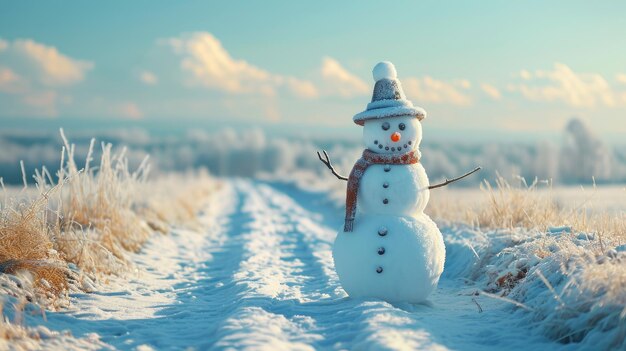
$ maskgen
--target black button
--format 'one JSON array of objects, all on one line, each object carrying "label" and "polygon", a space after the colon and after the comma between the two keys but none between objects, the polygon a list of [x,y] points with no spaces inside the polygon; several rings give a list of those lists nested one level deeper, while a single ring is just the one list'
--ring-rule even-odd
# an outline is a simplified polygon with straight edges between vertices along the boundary
[{"label": "black button", "polygon": [[383,204],[388,204],[389,200],[385,198],[384,200],[383,198]]},{"label": "black button", "polygon": [[385,182],[384,184],[383,182],[383,188],[388,188],[389,187],[389,183]]},{"label": "black button", "polygon": [[388,231],[386,227],[380,227],[379,231],[378,229],[378,233],[380,236],[384,236],[387,235]]},{"label": "black button", "polygon": [[388,146],[384,148],[386,149],[384,150],[387,150],[388,152],[389,148]]},{"label": "black button", "polygon": [[384,247],[379,247],[377,251],[379,255],[383,255],[385,252],[386,251]]},{"label": "black button", "polygon": [[389,165],[385,165],[384,167],[384,171],[387,172],[388,172],[392,169],[391,168]]},{"label": "black button", "polygon": [[379,266],[379,267],[376,268],[376,272],[380,274],[381,273],[383,272],[383,268]]},{"label": "black button", "polygon": [[380,144],[378,145],[379,149],[382,149],[384,147],[382,146],[384,145]]}]

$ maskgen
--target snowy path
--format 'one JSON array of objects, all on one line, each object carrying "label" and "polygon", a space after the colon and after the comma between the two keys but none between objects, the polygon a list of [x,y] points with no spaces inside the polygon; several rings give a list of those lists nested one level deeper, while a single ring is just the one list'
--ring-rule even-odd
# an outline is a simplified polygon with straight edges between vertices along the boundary
[{"label": "snowy path", "polygon": [[155,237],[140,254],[133,257],[139,269],[136,277],[123,285],[112,282],[108,291],[75,297],[74,310],[64,313],[49,313],[47,325],[51,328],[71,330],[74,335],[99,334],[101,340],[119,349],[133,349],[143,344],[158,349],[258,349],[263,346],[273,350],[344,349],[458,349],[462,350],[541,349],[558,349],[562,345],[551,343],[517,323],[506,303],[482,297],[476,297],[484,311],[480,313],[471,296],[472,288],[459,281],[443,278],[429,305],[391,305],[382,301],[349,299],[340,287],[334,272],[330,249],[342,216],[319,195],[302,192],[286,185],[237,180],[226,184],[201,219],[207,228],[203,233],[176,231],[170,235]]}]

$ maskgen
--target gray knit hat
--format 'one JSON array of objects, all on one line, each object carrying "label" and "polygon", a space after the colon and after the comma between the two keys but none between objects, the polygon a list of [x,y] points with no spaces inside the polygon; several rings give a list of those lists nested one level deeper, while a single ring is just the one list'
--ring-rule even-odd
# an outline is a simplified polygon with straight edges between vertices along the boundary
[{"label": "gray knit hat", "polygon": [[362,126],[365,120],[399,116],[415,116],[420,121],[426,117],[426,111],[420,107],[414,107],[411,101],[407,100],[400,82],[397,78],[397,73],[394,66],[391,62],[385,61],[377,64],[373,70],[373,76],[376,81],[371,102],[367,106],[366,110],[357,114],[353,117],[353,121],[357,124]]}]

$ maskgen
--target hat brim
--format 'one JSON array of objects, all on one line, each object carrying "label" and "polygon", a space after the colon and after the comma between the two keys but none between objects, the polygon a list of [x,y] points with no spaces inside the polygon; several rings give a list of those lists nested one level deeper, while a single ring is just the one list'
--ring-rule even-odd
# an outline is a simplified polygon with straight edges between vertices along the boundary
[{"label": "hat brim", "polygon": [[376,109],[366,110],[357,114],[353,117],[353,121],[357,124],[363,126],[366,120],[387,118],[389,117],[408,116],[412,116],[416,117],[419,121],[423,120],[426,116],[426,111],[420,107],[398,106],[394,106],[392,107],[380,108]]}]

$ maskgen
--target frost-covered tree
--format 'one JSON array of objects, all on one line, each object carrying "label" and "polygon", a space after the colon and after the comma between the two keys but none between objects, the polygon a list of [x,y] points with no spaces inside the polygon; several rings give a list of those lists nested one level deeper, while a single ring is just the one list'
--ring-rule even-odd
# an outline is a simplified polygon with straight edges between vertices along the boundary
[{"label": "frost-covered tree", "polygon": [[609,180],[611,173],[611,156],[610,149],[579,119],[575,118],[570,120],[566,126],[564,138],[560,153],[559,167],[560,181],[566,183],[591,182],[593,176],[598,181]]}]

